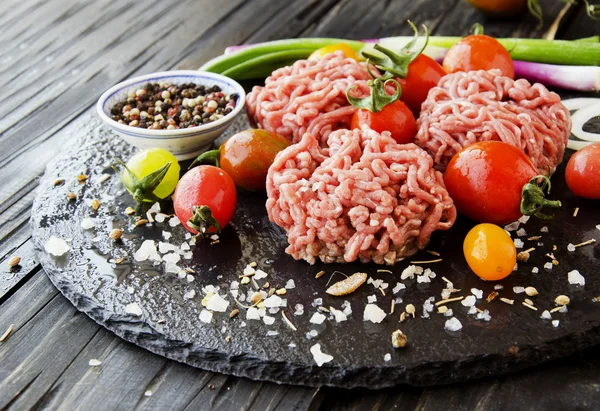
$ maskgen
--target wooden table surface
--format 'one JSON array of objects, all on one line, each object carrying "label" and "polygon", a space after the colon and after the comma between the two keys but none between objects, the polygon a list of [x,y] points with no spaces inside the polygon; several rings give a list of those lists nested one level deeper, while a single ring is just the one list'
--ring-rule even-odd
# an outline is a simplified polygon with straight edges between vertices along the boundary
[{"label": "wooden table surface", "polygon": [[[41,409],[124,410],[135,409],[216,409],[220,410],[413,409],[600,409],[600,355],[598,347],[512,375],[434,388],[397,387],[379,391],[297,387],[258,382],[203,371],[159,357],[116,337],[76,310],[51,284],[34,257],[28,220],[37,182],[48,161],[75,142],[82,133],[94,132],[86,125],[95,114],[94,104],[103,91],[118,82],[135,75],[176,68],[195,69],[229,45],[302,36],[325,36],[357,39],[411,34],[406,19],[426,24],[434,35],[464,35],[475,21],[484,23],[489,34],[500,36],[541,37],[564,4],[557,0],[542,1],[547,19],[543,30],[536,30],[536,23],[529,15],[514,21],[489,21],[461,0],[314,0],[310,1],[262,0],[155,0],[3,0],[0,16],[0,78],[3,85],[0,94],[0,335],[14,323],[12,334],[0,346],[0,410]],[[589,21],[581,7],[570,8],[556,37],[570,39],[599,34],[600,23]],[[8,259],[21,256],[21,269],[12,273],[8,268]],[[93,358],[103,361],[100,367],[89,368],[88,361]]]}]

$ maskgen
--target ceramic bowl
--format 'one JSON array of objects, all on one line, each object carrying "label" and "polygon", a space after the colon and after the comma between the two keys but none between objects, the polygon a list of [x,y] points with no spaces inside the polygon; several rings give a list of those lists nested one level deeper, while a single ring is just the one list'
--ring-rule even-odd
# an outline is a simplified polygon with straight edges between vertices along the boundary
[{"label": "ceramic bowl", "polygon": [[[189,70],[179,70],[153,73],[129,79],[110,88],[101,96],[97,103],[97,111],[102,120],[122,137],[128,143],[141,149],[157,147],[166,149],[175,155],[179,161],[192,158],[209,148],[214,140],[220,136],[231,124],[235,117],[239,115],[245,104],[245,93],[243,87],[235,81],[227,77],[214,73]],[[220,119],[213,122],[190,128],[169,130],[159,130],[138,128],[117,122],[110,117],[110,109],[117,103],[126,99],[129,92],[138,89],[146,84],[166,82],[173,84],[194,83],[209,86],[218,85],[225,94],[237,93],[239,97],[234,110]]]}]

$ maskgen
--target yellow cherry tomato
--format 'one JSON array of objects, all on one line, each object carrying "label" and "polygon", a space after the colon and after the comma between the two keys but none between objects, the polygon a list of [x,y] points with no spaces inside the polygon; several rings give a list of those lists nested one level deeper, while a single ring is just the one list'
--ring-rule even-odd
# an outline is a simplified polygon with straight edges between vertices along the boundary
[{"label": "yellow cherry tomato", "polygon": [[347,45],[342,43],[338,44],[334,44],[320,48],[316,50],[309,56],[308,60],[317,60],[323,58],[327,54],[340,50],[344,53],[347,58],[351,58],[357,61],[360,60],[357,54],[354,49]]},{"label": "yellow cherry tomato", "polygon": [[475,274],[484,280],[488,280],[492,281],[502,279],[508,276],[512,272],[516,262],[516,248],[510,236],[500,227],[496,225],[487,223],[480,224],[472,228],[464,239],[463,249],[466,260],[469,266]]},{"label": "yellow cherry tomato", "polygon": [[[180,170],[180,166],[175,156],[167,150],[160,148],[150,148],[137,153],[127,161],[127,168],[140,180],[163,167],[168,163],[172,163],[171,164],[165,176],[158,186],[154,189],[153,194],[157,197],[163,199],[172,194],[179,180]],[[123,176],[124,186],[128,187],[132,180],[128,172],[124,169]],[[147,202],[152,200],[143,200]]]}]

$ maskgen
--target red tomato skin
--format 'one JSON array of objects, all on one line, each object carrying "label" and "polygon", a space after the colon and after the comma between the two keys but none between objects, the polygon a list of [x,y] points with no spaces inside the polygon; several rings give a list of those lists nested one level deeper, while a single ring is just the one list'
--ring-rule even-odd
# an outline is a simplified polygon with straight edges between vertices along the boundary
[{"label": "red tomato skin", "polygon": [[406,104],[413,113],[416,118],[418,117],[420,112],[422,103],[426,100],[429,90],[437,85],[442,77],[446,75],[446,72],[441,65],[434,60],[424,54],[420,54],[417,58],[410,63],[408,67],[408,75],[403,79],[395,79],[400,83],[402,90],[401,100]]},{"label": "red tomato skin", "polygon": [[521,193],[522,187],[538,173],[530,160],[521,150],[504,142],[492,141],[474,143],[462,150],[453,157],[448,166],[444,176],[445,185],[459,212],[480,223],[488,223],[503,225],[513,222],[522,216],[520,211]]},{"label": "red tomato skin", "polygon": [[581,149],[572,155],[567,164],[565,174],[566,181],[569,188],[576,196],[591,199],[600,199],[600,141],[589,145]]},{"label": "red tomato skin", "polygon": [[[192,169],[185,174],[180,180],[173,195],[173,201],[175,212],[184,227],[196,235],[197,231],[187,226],[187,222],[193,215],[193,206],[207,205],[211,210],[213,216],[218,222],[222,230],[229,222],[234,214],[237,200],[237,195],[235,185],[231,177],[221,169],[210,165],[202,165]],[[212,226],[209,231],[215,231]]]},{"label": "red tomato skin", "polygon": [[417,132],[417,127],[415,117],[405,103],[398,100],[385,106],[381,111],[374,113],[366,109],[360,109],[356,110],[352,118],[351,125],[351,129],[359,128],[363,125],[367,125],[372,129],[380,133],[384,131],[389,131],[396,142],[404,144],[412,142]]},{"label": "red tomato skin", "polygon": [[443,67],[447,73],[454,73],[460,71],[465,71],[499,69],[504,76],[514,79],[514,67],[512,58],[509,53],[495,38],[485,35],[471,35],[464,38],[450,48],[443,60]]}]

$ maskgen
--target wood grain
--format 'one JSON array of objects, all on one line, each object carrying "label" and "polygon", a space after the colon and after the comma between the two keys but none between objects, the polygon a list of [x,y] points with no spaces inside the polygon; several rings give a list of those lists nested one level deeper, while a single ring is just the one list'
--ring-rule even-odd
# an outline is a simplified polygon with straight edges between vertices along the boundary
[{"label": "wood grain", "polygon": [[[433,33],[443,35],[464,35],[475,21],[483,22],[488,33],[501,36],[539,37],[563,4],[553,0],[544,0],[545,28],[537,30],[535,21],[527,16],[517,21],[491,21],[460,0],[398,0],[394,1],[322,0],[297,1],[241,0],[214,1],[200,0],[150,2],[129,0],[115,1],[5,0],[0,18],[0,39],[3,45],[0,63],[0,187],[0,334],[14,323],[14,331],[0,347],[0,409],[154,409],[285,410],[346,409],[369,410],[406,409],[598,409],[600,355],[595,349],[519,374],[453,386],[424,389],[401,387],[381,391],[318,389],[275,385],[209,373],[169,361],[126,343],[79,313],[57,292],[36,263],[29,237],[28,219],[38,177],[44,172],[45,164],[83,133],[93,133],[97,126],[93,106],[99,95],[113,84],[132,75],[177,67],[194,69],[229,45],[300,36],[336,36],[356,39],[411,34],[405,19],[427,24]],[[580,6],[567,13],[557,37],[573,39],[599,33],[600,24],[588,20]],[[6,261],[17,254],[23,259],[19,272],[8,271]],[[103,362],[98,368],[87,366],[92,357]]]}]

